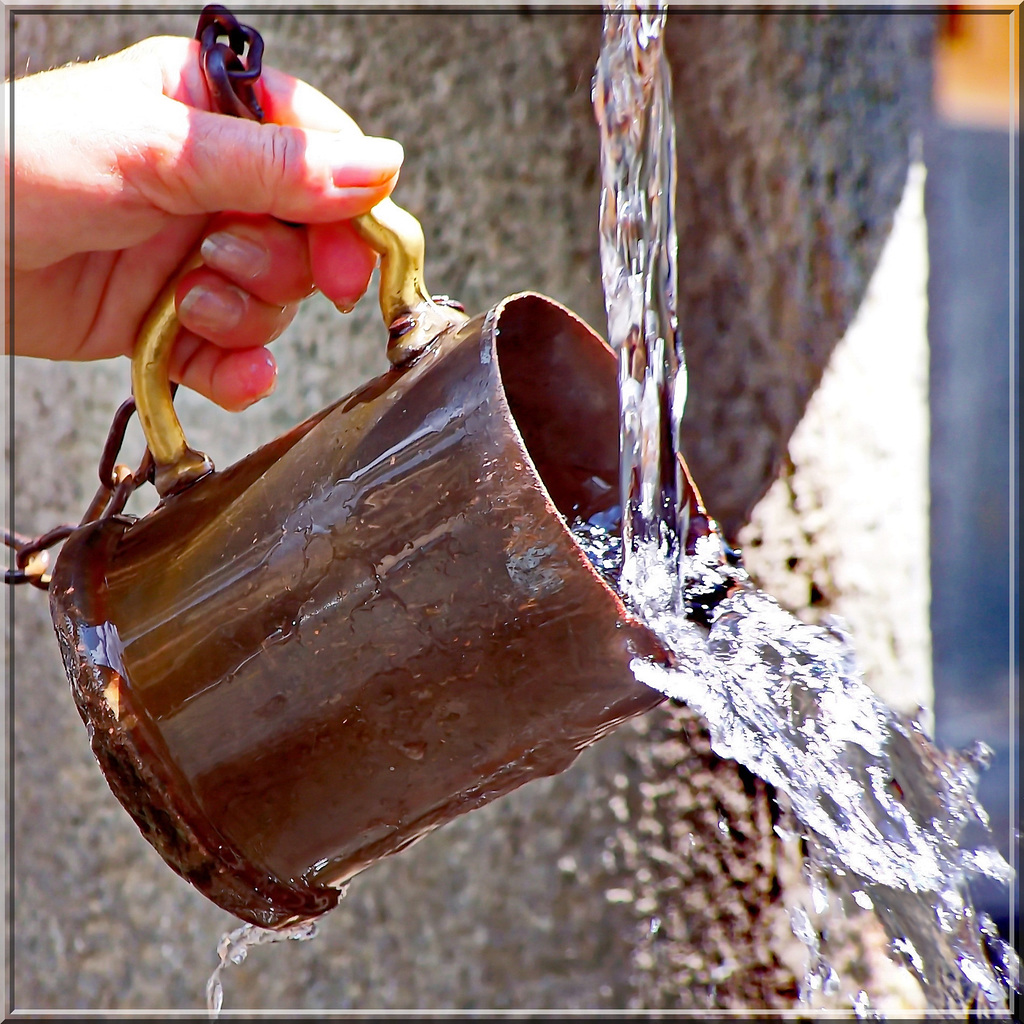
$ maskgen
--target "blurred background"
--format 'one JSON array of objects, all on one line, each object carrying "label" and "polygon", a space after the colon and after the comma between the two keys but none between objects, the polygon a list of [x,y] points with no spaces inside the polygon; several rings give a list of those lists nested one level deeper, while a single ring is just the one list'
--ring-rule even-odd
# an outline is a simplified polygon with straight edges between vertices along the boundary
[{"label": "blurred background", "polygon": [[[1019,141],[1019,17],[987,7],[984,12],[957,5],[941,14],[936,43],[934,112],[925,135],[926,203],[929,243],[929,320],[931,411],[931,615],[936,736],[943,746],[964,747],[980,738],[993,749],[992,765],[981,777],[979,792],[1005,856],[1019,868],[1018,750],[1019,746],[1018,662],[1017,439],[1019,340],[1018,303],[1019,229],[1017,152]],[[1018,944],[1019,883],[1009,893],[992,885],[978,886],[976,900]]]}]

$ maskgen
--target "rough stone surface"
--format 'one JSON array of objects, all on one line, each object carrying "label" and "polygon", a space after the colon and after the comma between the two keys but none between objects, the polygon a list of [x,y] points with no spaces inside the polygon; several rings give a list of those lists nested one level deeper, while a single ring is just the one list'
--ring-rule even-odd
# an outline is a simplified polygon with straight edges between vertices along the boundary
[{"label": "rough stone surface", "polygon": [[925,723],[931,720],[931,648],[927,600],[906,601],[906,595],[928,596],[928,452],[927,235],[924,217],[924,165],[913,164],[894,225],[856,317],[840,343],[791,440],[784,468],[738,537],[751,573],[771,576],[773,596],[810,622],[838,617],[851,633],[865,679],[892,707],[911,716],[923,707]]},{"label": "rough stone surface", "polygon": [[927,101],[930,19],[906,14],[876,17],[856,12],[787,16],[768,14],[710,18],[700,13],[669,20],[678,115],[681,318],[691,383],[683,434],[684,450],[712,511],[733,536],[780,470],[792,433],[820,379],[832,350],[854,318],[902,194],[916,132]]},{"label": "rough stone surface", "polygon": [[[779,934],[769,793],[730,763],[715,760],[693,715],[676,708],[624,729],[584,753],[574,767],[465,817],[356,879],[315,940],[260,948],[225,974],[225,1007],[232,1009],[599,1009],[696,1006],[777,1007],[794,998],[794,969],[769,936]],[[691,375],[687,449],[714,512],[737,531],[768,487],[832,350],[853,316],[891,221],[908,165],[908,143],[927,84],[927,16],[807,14],[672,16],[670,36],[679,116],[682,309]],[[349,110],[368,132],[400,138],[407,158],[396,199],[421,218],[426,233],[428,283],[478,311],[517,289],[538,288],[602,325],[596,238],[597,140],[588,91],[599,37],[598,13],[329,13],[252,15],[274,64],[312,81]],[[201,1007],[219,935],[236,924],[167,870],[111,796],[94,763],[66,686],[42,594],[22,589],[12,595],[11,894],[11,1008],[186,1010]],[[128,390],[127,365],[41,365],[18,360],[14,366],[13,526],[27,532],[77,517],[95,490],[95,464],[111,415]],[[315,298],[276,347],[282,370],[278,394],[242,415],[231,417],[186,394],[178,402],[191,442],[225,464],[384,368],[382,329],[371,299],[346,318]],[[157,31],[191,35],[194,16],[138,10],[117,13],[19,12],[14,19],[11,75],[103,54]],[[735,872],[737,896],[722,911],[710,900],[666,950],[646,963],[651,907],[637,904],[649,819],[659,805],[680,857],[692,832],[707,855],[657,876],[683,900],[708,871],[720,886]],[[728,807],[736,845],[709,839],[711,808]],[[743,960],[712,989],[716,950],[730,950]],[[768,590],[785,574],[766,559],[758,575]],[[669,767],[692,764],[683,786]],[[141,448],[136,433],[128,441],[129,462]],[[671,918],[671,899],[653,912]],[[907,604],[927,601],[919,588]]]}]

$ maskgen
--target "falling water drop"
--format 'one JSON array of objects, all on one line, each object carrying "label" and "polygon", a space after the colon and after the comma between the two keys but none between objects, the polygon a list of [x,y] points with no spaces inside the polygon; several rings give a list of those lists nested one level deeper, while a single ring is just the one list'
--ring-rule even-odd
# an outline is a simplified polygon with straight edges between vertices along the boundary
[{"label": "falling water drop", "polygon": [[305,941],[314,938],[318,932],[318,921],[305,921],[289,927],[274,930],[246,924],[223,934],[217,946],[218,964],[208,979],[205,990],[208,1015],[212,1020],[220,1017],[224,1001],[222,974],[229,964],[238,965],[245,961],[251,947],[288,940]]}]

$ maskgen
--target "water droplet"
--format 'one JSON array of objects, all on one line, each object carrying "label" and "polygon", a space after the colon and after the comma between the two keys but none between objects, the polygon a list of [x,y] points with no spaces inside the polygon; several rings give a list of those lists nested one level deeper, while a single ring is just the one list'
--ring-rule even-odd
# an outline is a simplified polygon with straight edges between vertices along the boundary
[{"label": "water droplet", "polygon": [[858,906],[867,910],[873,909],[873,902],[866,892],[860,890],[856,890],[851,893],[852,897]]},{"label": "water droplet", "polygon": [[818,935],[812,924],[808,915],[802,907],[793,907],[790,912],[790,921],[793,934],[805,945],[810,949],[816,951],[818,947]]},{"label": "water droplet", "polygon": [[217,946],[218,964],[207,981],[205,991],[208,1014],[213,1020],[220,1016],[224,1000],[224,991],[221,976],[228,964],[239,964],[246,960],[250,947],[289,940],[305,941],[317,936],[318,921],[308,921],[277,930],[261,928],[252,924],[246,924],[222,935]]},{"label": "water droplet", "polygon": [[829,966],[826,969],[827,973],[823,985],[823,993],[828,996],[833,996],[839,991],[840,985],[840,978],[837,972]]},{"label": "water droplet", "polygon": [[827,884],[821,876],[819,872],[814,872],[813,876],[810,881],[810,891],[813,908],[816,914],[821,915],[827,911],[830,903],[830,897]]},{"label": "water droplet", "polygon": [[396,744],[397,748],[407,757],[415,761],[422,760],[426,753],[428,748],[425,742],[408,741]]},{"label": "water droplet", "polygon": [[222,984],[217,972],[209,978],[206,988],[206,998],[207,1006],[210,1016],[215,1018],[219,1015],[223,1005],[224,994]]},{"label": "water droplet", "polygon": [[852,1005],[857,1019],[864,1020],[869,1020],[878,1019],[879,1015],[872,1010],[870,1000],[867,992],[863,990],[859,990],[854,997]]},{"label": "water droplet", "polygon": [[923,972],[923,963],[919,954],[911,941],[904,938],[895,938],[892,942],[893,951],[898,955],[902,955],[918,973]]}]

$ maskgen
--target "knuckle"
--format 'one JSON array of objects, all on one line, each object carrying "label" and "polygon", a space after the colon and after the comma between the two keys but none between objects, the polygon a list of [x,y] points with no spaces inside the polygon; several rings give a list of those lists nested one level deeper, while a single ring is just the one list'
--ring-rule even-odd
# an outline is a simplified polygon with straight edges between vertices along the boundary
[{"label": "knuckle", "polygon": [[279,126],[267,125],[257,170],[257,178],[268,207],[282,191],[289,191],[301,184],[303,177],[303,147],[301,137],[293,130]]}]

